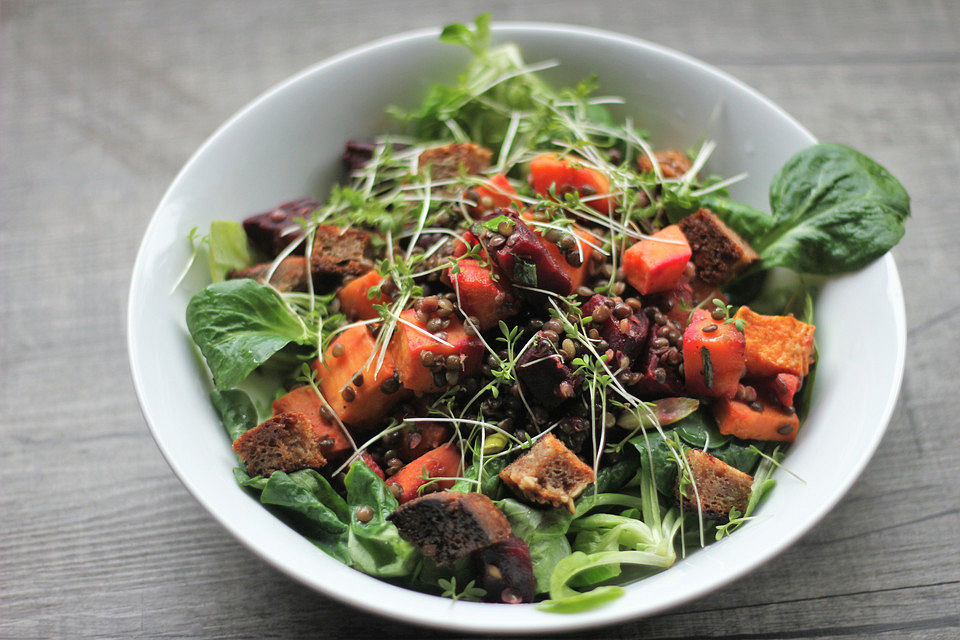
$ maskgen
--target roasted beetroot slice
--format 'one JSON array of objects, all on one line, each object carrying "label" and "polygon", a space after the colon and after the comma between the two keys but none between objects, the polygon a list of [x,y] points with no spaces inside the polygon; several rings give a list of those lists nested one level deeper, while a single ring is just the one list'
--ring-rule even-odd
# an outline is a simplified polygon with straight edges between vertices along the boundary
[{"label": "roasted beetroot slice", "polygon": [[554,408],[573,397],[581,382],[564,363],[563,358],[555,350],[552,345],[541,333],[534,340],[528,348],[522,352],[518,359],[517,374],[530,400],[537,402],[548,408]]},{"label": "roasted beetroot slice", "polygon": [[513,534],[501,541],[475,553],[480,585],[486,592],[485,599],[489,602],[496,602],[512,604],[533,602],[536,592],[535,581],[529,548],[523,540]]},{"label": "roasted beetroot slice", "polygon": [[646,315],[633,313],[621,319],[616,318],[612,311],[621,302],[619,298],[611,298],[595,293],[582,307],[582,315],[587,316],[593,316],[595,311],[602,305],[607,308],[606,319],[602,322],[593,321],[592,326],[597,328],[601,337],[615,353],[618,362],[621,355],[633,361],[642,354],[647,340],[650,322]]},{"label": "roasted beetroot slice", "polygon": [[349,140],[345,143],[343,152],[341,156],[345,171],[352,173],[364,167],[367,162],[372,159],[376,147],[374,142]]},{"label": "roasted beetroot slice", "polygon": [[[513,284],[547,290],[565,296],[571,294],[572,286],[570,278],[562,269],[560,265],[547,248],[545,241],[520,219],[516,213],[509,209],[497,209],[474,226],[473,231],[505,275]],[[497,220],[503,222],[508,221],[513,223],[509,233],[504,236],[498,229]]]},{"label": "roasted beetroot slice", "polygon": [[[312,212],[321,206],[319,202],[312,199],[307,198],[283,203],[273,210],[252,216],[244,220],[243,226],[248,238],[253,245],[271,258],[275,258],[287,245],[303,236],[303,231],[298,221],[308,218]],[[304,254],[304,247],[302,243],[293,251],[297,254]]]}]

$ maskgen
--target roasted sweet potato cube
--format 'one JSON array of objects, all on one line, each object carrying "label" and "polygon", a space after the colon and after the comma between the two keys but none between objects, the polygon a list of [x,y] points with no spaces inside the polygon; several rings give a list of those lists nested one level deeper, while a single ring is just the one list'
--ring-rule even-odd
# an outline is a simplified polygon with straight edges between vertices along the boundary
[{"label": "roasted sweet potato cube", "polygon": [[275,471],[290,472],[310,468],[318,469],[326,465],[326,460],[322,454],[318,439],[309,420],[304,414],[297,412],[288,412],[279,414],[242,434],[233,444],[233,449],[243,461],[248,474],[252,476],[269,476]]},{"label": "roasted sweet potato cube", "polygon": [[499,173],[490,177],[486,182],[468,189],[464,195],[465,199],[477,203],[469,209],[474,217],[480,217],[496,208],[506,208],[520,203],[515,190],[503,174]]},{"label": "roasted sweet potato cube", "polygon": [[423,170],[429,167],[431,176],[434,180],[454,178],[460,174],[461,170],[468,175],[477,175],[482,173],[488,168],[492,152],[485,148],[473,143],[455,143],[444,146],[428,149],[419,155],[419,167]]},{"label": "roasted sweet potato cube", "polygon": [[609,179],[599,171],[584,165],[582,160],[575,157],[559,158],[552,154],[542,154],[531,160],[529,181],[531,185],[538,194],[549,198],[552,189],[561,199],[568,191],[576,191],[584,202],[602,214],[611,214],[616,206],[616,199],[611,194]]},{"label": "roasted sweet potato cube", "polygon": [[[421,322],[412,308],[402,312],[390,342],[390,350],[400,375],[400,381],[404,388],[419,393],[438,391],[451,382],[446,374],[464,373],[468,375],[476,372],[480,365],[484,347],[479,338],[466,332],[462,322],[451,315],[449,327],[435,334],[427,332],[425,323]],[[451,356],[460,360],[460,372],[454,372],[444,365]],[[430,352],[428,357],[423,352]]]},{"label": "roasted sweet potato cube", "polygon": [[683,333],[683,361],[687,389],[694,394],[704,396],[733,398],[737,391],[739,382],[745,371],[745,335],[733,324],[715,320],[704,309],[695,309],[692,320]]},{"label": "roasted sweet potato cube", "polygon": [[713,413],[721,433],[748,440],[779,441],[793,442],[799,428],[799,419],[795,411],[779,407],[777,403],[760,398],[756,401],[749,404],[733,400],[720,400],[712,405]]},{"label": "roasted sweet potato cube", "polygon": [[680,280],[691,256],[691,250],[684,235],[676,225],[671,225],[657,232],[648,238],[644,238],[627,249],[623,257],[624,262],[623,266],[628,282],[643,295],[672,290]]},{"label": "roasted sweet potato cube", "polygon": [[[397,369],[390,351],[386,352],[378,373],[377,366],[376,342],[366,326],[355,326],[346,330],[335,339],[325,352],[323,358],[315,363],[314,368],[318,375],[318,387],[336,415],[349,427],[364,428],[374,426],[402,396],[397,392],[399,386],[393,378]],[[368,364],[371,354],[373,358]]]},{"label": "roasted sweet potato cube", "polygon": [[367,295],[371,288],[380,285],[383,281],[383,277],[373,269],[345,283],[337,294],[341,304],[341,309],[347,317],[356,320],[364,320],[377,318],[378,314],[373,305],[388,303],[389,298],[381,294],[371,297]]},{"label": "roasted sweet potato cube", "polygon": [[341,428],[335,421],[324,418],[324,414],[329,415],[324,408],[323,401],[312,386],[306,385],[293,390],[273,402],[272,407],[274,415],[291,412],[299,412],[307,417],[317,437],[324,455],[329,460],[338,460],[352,450],[352,446]]},{"label": "roasted sweet potato cube", "polygon": [[500,476],[504,483],[522,498],[536,503],[567,506],[571,513],[575,511],[574,500],[596,478],[593,470],[552,434],[548,433],[539,438],[530,450],[502,470]]},{"label": "roasted sweet potato cube", "polygon": [[450,565],[467,554],[499,542],[513,534],[509,522],[489,498],[483,494],[445,491],[429,494],[406,502],[389,515],[388,519],[396,525],[401,537],[420,549],[423,554],[434,558],[441,565]]},{"label": "roasted sweet potato cube", "polygon": [[708,209],[701,208],[697,212],[686,217],[679,224],[690,245],[692,252],[691,259],[697,269],[697,277],[705,283],[715,285],[721,285],[729,282],[741,271],[759,258],[750,245],[724,223],[718,216]]},{"label": "roasted sweet potato cube", "polygon": [[676,489],[676,496],[685,509],[695,510],[699,507],[703,517],[721,523],[728,522],[731,509],[736,509],[740,514],[744,513],[750,496],[753,478],[749,475],[707,453],[697,449],[689,449],[684,453],[689,466],[692,483],[688,484],[682,482],[684,474],[679,474]]},{"label": "roasted sweet potato cube", "polygon": [[450,479],[457,476],[461,462],[461,454],[455,445],[447,443],[429,451],[408,463],[393,475],[387,479],[387,486],[399,485],[398,499],[401,504],[417,498],[423,490],[435,491],[450,488],[456,480]]},{"label": "roasted sweet potato cube", "polygon": [[815,326],[800,321],[792,316],[769,316],[756,313],[746,306],[742,306],[734,317],[743,321],[746,344],[746,364],[748,374],[752,376],[772,376],[782,373],[790,373],[802,378],[806,376],[813,361]]},{"label": "roasted sweet potato cube", "polygon": [[460,304],[466,314],[477,318],[480,330],[484,330],[496,326],[499,321],[515,315],[519,310],[519,304],[506,281],[502,279],[494,279],[494,273],[490,267],[481,266],[479,261],[469,258],[458,260],[458,270],[448,269],[448,276],[454,290],[458,295]]}]

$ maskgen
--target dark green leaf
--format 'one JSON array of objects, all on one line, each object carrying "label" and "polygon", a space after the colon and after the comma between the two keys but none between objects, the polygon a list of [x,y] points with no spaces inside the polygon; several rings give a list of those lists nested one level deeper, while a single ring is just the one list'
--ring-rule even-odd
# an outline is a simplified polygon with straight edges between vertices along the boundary
[{"label": "dark green leaf", "polygon": [[284,304],[278,293],[273,289],[249,279],[240,279],[213,284],[194,295],[187,307],[186,318],[188,330],[206,360],[218,390],[233,388],[275,353],[291,342],[304,342],[310,337],[307,328]]},{"label": "dark green leaf", "polygon": [[238,389],[232,389],[224,391],[215,390],[211,392],[210,397],[216,411],[232,442],[245,432],[258,425],[259,421],[257,410],[253,402],[247,393]]},{"label": "dark green leaf", "polygon": [[347,526],[339,518],[336,512],[322,502],[321,496],[328,493],[320,489],[320,485],[328,485],[326,480],[315,471],[307,470],[296,473],[300,474],[296,480],[282,471],[272,473],[261,494],[261,503],[280,506],[298,513],[321,532],[335,536],[347,533]]},{"label": "dark green leaf", "polygon": [[712,416],[705,410],[701,409],[674,425],[674,429],[681,440],[693,447],[701,449],[706,448],[710,450],[717,449],[731,440],[732,436],[721,434]]},{"label": "dark green leaf", "polygon": [[[397,508],[398,502],[382,480],[363,462],[357,459],[351,466],[344,481],[347,491],[347,506],[349,510],[349,535],[347,545],[348,552],[355,566],[366,573],[380,577],[401,577],[409,575],[416,565],[419,555],[411,545],[401,538],[395,525],[386,520],[386,516]],[[373,512],[373,517],[367,522],[359,521],[355,512],[362,507],[369,507]]]},{"label": "dark green leaf", "polygon": [[902,185],[884,168],[866,156],[846,146],[832,143],[815,145],[803,150],[790,159],[773,179],[770,190],[771,209],[778,223],[754,244],[766,267],[783,266],[802,272],[822,274],[836,274],[861,268],[884,254],[898,242],[904,233],[906,220],[910,215],[910,198]]}]

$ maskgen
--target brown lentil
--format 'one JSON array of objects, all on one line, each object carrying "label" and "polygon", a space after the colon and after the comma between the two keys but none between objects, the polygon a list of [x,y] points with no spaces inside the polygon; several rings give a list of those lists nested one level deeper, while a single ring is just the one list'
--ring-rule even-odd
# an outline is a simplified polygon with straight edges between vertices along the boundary
[{"label": "brown lentil", "polygon": [[750,403],[749,404],[750,408],[755,411],[761,413],[765,410],[764,409],[763,405],[759,402],[755,401]]},{"label": "brown lentil", "polygon": [[610,309],[603,305],[598,305],[592,314],[592,319],[598,323],[604,323],[609,319],[611,314]]},{"label": "brown lentil", "polygon": [[712,318],[717,321],[725,320],[726,314],[724,310],[716,309],[711,314]]},{"label": "brown lentil", "polygon": [[702,332],[705,333],[712,333],[717,331],[719,326],[715,324],[712,324],[705,326],[702,328]]},{"label": "brown lentil", "polygon": [[777,432],[782,435],[787,435],[793,431],[793,426],[788,423],[784,423],[777,428]]},{"label": "brown lentil", "polygon": [[355,516],[358,521],[362,523],[369,522],[373,517],[373,510],[368,506],[364,505],[359,507],[355,511]]},{"label": "brown lentil", "polygon": [[358,373],[353,377],[352,382],[354,386],[359,387],[363,386],[364,382],[364,377],[362,371]]},{"label": "brown lentil", "polygon": [[541,332],[542,337],[550,342],[556,344],[559,339],[558,333],[550,329],[546,329]]},{"label": "brown lentil", "polygon": [[403,494],[403,489],[401,485],[397,482],[388,482],[387,486],[393,496],[398,500]]},{"label": "brown lentil", "polygon": [[338,342],[333,345],[331,351],[331,355],[337,358],[342,357],[345,353],[345,348],[343,344]]},{"label": "brown lentil", "polygon": [[353,388],[348,386],[342,390],[341,395],[345,402],[352,402],[356,398],[356,394]]},{"label": "brown lentil", "polygon": [[575,268],[580,267],[583,263],[582,256],[579,251],[574,250],[569,252],[565,255],[565,259],[568,265]]},{"label": "brown lentil", "polygon": [[391,376],[384,381],[380,386],[380,391],[385,394],[388,395],[395,393],[399,390],[400,386],[400,382],[396,376]]},{"label": "brown lentil", "polygon": [[435,333],[440,331],[444,328],[442,319],[438,317],[433,317],[428,320],[426,324],[426,328],[428,332]]},{"label": "brown lentil", "polygon": [[576,348],[574,343],[572,339],[567,338],[562,341],[562,350],[565,356],[569,358],[574,358],[576,355]]},{"label": "brown lentil", "polygon": [[498,223],[497,231],[503,236],[508,236],[512,234],[515,228],[515,223],[509,220],[505,220]]},{"label": "brown lentil", "polygon": [[434,363],[435,359],[435,355],[432,351],[428,350],[422,350],[419,356],[421,363],[426,367],[431,367]]},{"label": "brown lentil", "polygon": [[622,319],[626,318],[632,314],[632,309],[628,305],[621,303],[617,303],[612,310],[612,314],[618,319]]}]

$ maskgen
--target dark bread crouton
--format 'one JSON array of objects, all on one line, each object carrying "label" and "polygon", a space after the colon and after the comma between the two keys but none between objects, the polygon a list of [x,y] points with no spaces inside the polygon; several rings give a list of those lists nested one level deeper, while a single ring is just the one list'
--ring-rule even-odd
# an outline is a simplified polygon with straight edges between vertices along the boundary
[{"label": "dark bread crouton", "polygon": [[724,223],[718,216],[708,209],[702,208],[698,211],[684,218],[679,224],[692,250],[691,260],[696,267],[697,277],[705,283],[712,285],[726,284],[732,280],[734,276],[760,257],[750,245]]},{"label": "dark bread crouton", "polygon": [[538,439],[530,450],[502,470],[499,474],[504,483],[520,496],[532,502],[557,506],[565,504],[572,513],[575,509],[574,500],[595,478],[594,470],[577,457],[571,450],[552,434],[548,433]]},{"label": "dark bread crouton", "polygon": [[[313,211],[321,207],[321,203],[313,199],[306,198],[298,200],[286,202],[272,210],[252,216],[244,220],[243,227],[250,242],[271,259],[276,257],[287,245],[303,236],[304,232],[301,224],[303,220],[308,219]],[[304,254],[304,247],[302,243],[293,252],[299,254]]]},{"label": "dark bread crouton", "polygon": [[288,412],[279,414],[242,434],[233,444],[233,448],[243,461],[248,474],[252,476],[268,476],[275,471],[290,472],[310,468],[319,469],[327,463],[321,452],[319,441],[307,416],[299,412]]},{"label": "dark bread crouton", "polygon": [[[666,150],[653,153],[664,178],[679,178],[692,168],[692,161],[683,151],[677,150]],[[638,166],[641,172],[653,172],[653,163],[649,157],[644,154],[638,158]]]},{"label": "dark bread crouton", "polygon": [[[280,292],[299,291],[307,291],[309,269],[306,257],[292,255],[283,259],[278,265],[270,279],[270,284]],[[265,284],[267,275],[273,262],[256,265],[247,269],[237,270],[232,270],[227,274],[228,279],[249,278]]]},{"label": "dark bread crouton", "polygon": [[685,509],[696,510],[698,495],[703,517],[721,523],[728,522],[731,509],[736,509],[743,515],[749,500],[753,480],[751,476],[699,449],[688,449],[685,454],[696,489],[688,484],[681,489],[681,478],[683,474],[679,474],[676,489],[677,498]]},{"label": "dark bread crouton", "polygon": [[466,554],[496,543],[511,535],[512,531],[508,520],[496,507],[491,499],[481,493],[465,493],[450,491],[443,491],[422,496],[406,502],[386,518],[396,525],[402,538],[419,548],[423,554],[432,557],[441,565],[450,565]]},{"label": "dark bread crouton", "polygon": [[419,157],[419,167],[423,170],[429,166],[431,177],[436,180],[447,179],[457,177],[462,169],[468,175],[477,175],[482,173],[489,167],[492,151],[473,143],[456,143],[425,150]]},{"label": "dark bread crouton", "polygon": [[316,230],[314,243],[311,254],[311,267],[315,273],[342,275],[362,275],[373,268],[374,253],[370,234],[362,230],[350,228],[344,229],[331,225],[319,225]]}]

